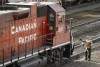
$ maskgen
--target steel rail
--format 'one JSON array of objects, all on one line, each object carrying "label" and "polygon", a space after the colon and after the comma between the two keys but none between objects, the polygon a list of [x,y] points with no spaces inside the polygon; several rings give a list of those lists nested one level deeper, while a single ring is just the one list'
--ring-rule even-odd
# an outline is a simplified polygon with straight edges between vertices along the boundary
[{"label": "steel rail", "polygon": [[98,19],[93,19],[95,20],[88,21],[85,23],[78,24],[74,26],[72,26],[72,29],[83,26],[84,25],[90,24],[100,20],[100,18],[96,18]]}]

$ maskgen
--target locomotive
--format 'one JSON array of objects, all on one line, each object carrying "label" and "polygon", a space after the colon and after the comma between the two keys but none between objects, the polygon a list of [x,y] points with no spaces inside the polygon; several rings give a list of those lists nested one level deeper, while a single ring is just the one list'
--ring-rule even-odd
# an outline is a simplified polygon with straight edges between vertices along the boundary
[{"label": "locomotive", "polygon": [[[53,62],[55,57],[56,58],[60,59],[59,58],[63,57],[70,58],[71,54],[72,46],[73,46],[72,41],[73,38],[69,27],[65,25],[65,9],[58,4],[53,2],[19,2],[5,3],[6,1],[0,6],[0,66],[2,66],[13,62],[16,61],[29,57],[37,55],[38,56],[49,56],[47,59],[49,63]],[[50,58],[52,55],[54,57],[52,58]],[[10,65],[9,67],[11,67]]]}]

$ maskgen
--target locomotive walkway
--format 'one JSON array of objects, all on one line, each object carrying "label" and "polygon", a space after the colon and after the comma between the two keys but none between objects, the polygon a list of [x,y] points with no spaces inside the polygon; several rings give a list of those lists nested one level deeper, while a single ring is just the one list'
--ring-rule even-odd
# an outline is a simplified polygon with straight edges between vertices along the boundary
[{"label": "locomotive walkway", "polygon": [[[41,61],[41,59],[37,57],[33,57],[26,60],[23,60],[19,61],[19,63],[21,66],[22,67],[33,67],[34,65],[33,64],[37,62]],[[78,47],[80,48],[75,49],[73,55],[71,56],[71,60],[75,60],[82,58],[84,54],[84,50],[85,51],[83,46]],[[99,37],[98,39],[94,39],[93,42],[94,42],[92,47],[92,51],[100,49],[100,45],[98,44],[100,44]],[[41,66],[39,67],[44,67],[45,63],[46,63],[46,58],[44,58],[45,60],[43,61]],[[85,63],[89,64],[89,62],[84,62],[83,60],[84,65]],[[67,63],[67,64],[71,62],[67,61],[65,64]],[[75,61],[75,63],[81,63],[76,61]],[[72,62],[74,61],[70,61]],[[43,64],[44,64],[44,65],[43,66]],[[57,64],[56,63],[56,65],[57,65]],[[58,65],[59,65],[59,64],[58,63]],[[4,66],[3,65],[3,67],[4,67]],[[98,66],[97,65],[97,67],[98,67]]]}]

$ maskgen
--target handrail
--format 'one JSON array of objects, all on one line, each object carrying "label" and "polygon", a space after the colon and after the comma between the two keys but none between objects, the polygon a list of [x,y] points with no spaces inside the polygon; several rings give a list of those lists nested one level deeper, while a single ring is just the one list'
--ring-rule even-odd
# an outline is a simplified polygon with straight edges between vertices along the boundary
[{"label": "handrail", "polygon": [[[13,60],[13,56],[12,55],[13,53],[12,52],[13,51],[12,49],[13,49],[12,45],[9,46],[5,46],[6,47],[0,48],[0,50],[3,55],[0,61],[2,62],[0,64],[3,64],[4,65],[4,63],[6,63],[7,61],[11,61],[11,64],[13,62],[12,60]],[[27,49],[27,45],[25,45],[25,48],[24,47],[25,51],[23,52],[23,54],[20,54],[19,44],[17,48],[18,48],[18,52],[16,56],[14,56],[16,58],[19,60],[20,57],[25,56],[24,58],[26,58],[28,54],[27,54],[28,53],[26,49]],[[6,48],[8,48],[8,47],[11,48],[9,50],[11,52],[11,54],[9,54],[9,58],[8,59],[5,59],[6,54],[5,53]],[[53,33],[50,33],[42,36],[40,36],[35,39],[39,39],[43,37],[46,37],[46,36],[51,35],[52,36]],[[34,49],[31,49],[29,53],[32,54],[31,56],[33,56],[33,53],[34,53]],[[40,47],[37,48],[38,52],[40,50]],[[44,45],[45,48],[46,44]],[[38,44],[38,46],[41,46]],[[32,53],[30,53],[32,51]],[[36,41],[33,39],[33,40]],[[50,46],[51,49],[51,46]],[[46,48],[44,49],[45,50]],[[9,40],[9,39],[8,39]],[[39,40],[40,41],[40,40]],[[34,48],[34,47],[33,47]],[[25,53],[25,54],[24,53]],[[24,54],[24,55],[23,54]]]},{"label": "handrail", "polygon": [[[37,37],[35,38],[37,39],[48,36],[48,35],[52,35],[54,33],[50,33],[45,35]],[[1,48],[0,49],[1,50],[5,48],[11,47],[12,45],[8,46],[5,46]],[[31,41],[36,41],[34,39]],[[8,40],[9,40],[9,39],[8,38]]]}]

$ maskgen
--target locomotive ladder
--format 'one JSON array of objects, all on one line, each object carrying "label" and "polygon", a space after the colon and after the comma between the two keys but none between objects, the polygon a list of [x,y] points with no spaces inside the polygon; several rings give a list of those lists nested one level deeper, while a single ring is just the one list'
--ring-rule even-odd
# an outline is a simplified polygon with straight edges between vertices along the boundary
[{"label": "locomotive ladder", "polygon": [[[47,55],[47,51],[46,53],[48,47],[50,52],[52,50],[53,40],[53,33],[49,33],[51,34],[44,35],[45,39],[44,48],[44,52],[42,54],[39,48],[38,51],[38,53],[39,57],[43,59],[43,57]],[[43,40],[44,40],[44,39],[43,38]]]}]

